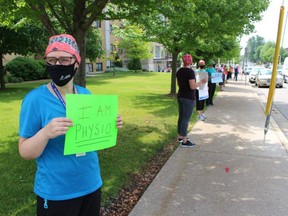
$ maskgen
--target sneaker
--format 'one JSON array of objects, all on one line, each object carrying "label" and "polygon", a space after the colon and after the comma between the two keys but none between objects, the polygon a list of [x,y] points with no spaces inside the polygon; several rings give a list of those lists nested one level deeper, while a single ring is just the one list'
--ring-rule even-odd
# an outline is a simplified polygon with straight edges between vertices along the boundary
[{"label": "sneaker", "polygon": [[189,148],[194,147],[197,145],[193,143],[188,140],[187,139],[186,143],[181,142],[183,143],[181,143],[181,147],[185,148]]},{"label": "sneaker", "polygon": [[200,115],[205,119],[208,118],[203,114]]},{"label": "sneaker", "polygon": [[198,118],[198,120],[204,121],[205,119],[206,118],[202,115],[199,115]]},{"label": "sneaker", "polygon": [[[183,141],[183,139],[182,138],[178,138],[178,142],[181,144]],[[187,141],[189,141],[189,138],[187,138]]]}]

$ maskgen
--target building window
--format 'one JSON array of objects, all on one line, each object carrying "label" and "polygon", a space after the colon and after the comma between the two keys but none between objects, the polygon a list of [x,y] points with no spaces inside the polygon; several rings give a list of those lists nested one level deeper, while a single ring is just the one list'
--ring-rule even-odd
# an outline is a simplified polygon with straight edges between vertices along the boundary
[{"label": "building window", "polygon": [[112,53],[117,52],[116,45],[112,44],[110,44],[110,53]]},{"label": "building window", "polygon": [[93,64],[91,63],[86,63],[86,73],[93,72]]},{"label": "building window", "polygon": [[96,63],[96,71],[103,71],[103,64],[101,63]]},{"label": "building window", "polygon": [[161,51],[160,46],[155,46],[154,49],[154,57],[158,59],[159,58],[161,58]]}]

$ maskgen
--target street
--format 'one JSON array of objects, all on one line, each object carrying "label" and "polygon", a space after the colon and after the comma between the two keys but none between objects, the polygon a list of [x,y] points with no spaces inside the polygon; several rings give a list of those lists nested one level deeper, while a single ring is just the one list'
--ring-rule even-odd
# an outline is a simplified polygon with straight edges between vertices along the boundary
[{"label": "street", "polygon": [[[284,135],[285,135],[286,139],[288,139],[288,84],[286,83],[285,82],[283,88],[276,88],[275,91],[273,103],[272,112],[272,116]],[[260,97],[263,96],[265,97],[265,105],[267,102],[267,100],[269,92],[269,87],[265,87],[259,88],[254,84],[250,84],[248,81],[248,76],[247,79],[247,85],[250,85]],[[245,77],[243,76],[242,80],[245,80]]]}]

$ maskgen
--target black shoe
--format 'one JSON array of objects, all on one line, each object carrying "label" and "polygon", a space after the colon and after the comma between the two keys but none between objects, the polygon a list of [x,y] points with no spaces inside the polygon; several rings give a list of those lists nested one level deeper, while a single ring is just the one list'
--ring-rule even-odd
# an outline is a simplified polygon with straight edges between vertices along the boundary
[{"label": "black shoe", "polygon": [[191,148],[196,146],[197,145],[193,143],[188,140],[187,139],[186,143],[181,142],[183,143],[181,143],[181,147],[186,148]]},{"label": "black shoe", "polygon": [[[178,138],[178,142],[181,144],[183,141],[183,139],[182,138]],[[189,141],[189,138],[187,138],[187,141]]]}]

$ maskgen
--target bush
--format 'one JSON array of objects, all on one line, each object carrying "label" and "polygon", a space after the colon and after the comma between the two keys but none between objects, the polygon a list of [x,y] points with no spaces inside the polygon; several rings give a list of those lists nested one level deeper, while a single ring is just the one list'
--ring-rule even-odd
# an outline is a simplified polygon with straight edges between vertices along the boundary
[{"label": "bush", "polygon": [[45,72],[45,66],[43,60],[42,62],[24,57],[17,57],[12,60],[13,61],[8,62],[5,66],[6,71],[10,72],[11,75],[15,77],[21,78],[26,81],[32,80],[36,80],[40,79],[47,78],[47,74]]},{"label": "bush", "polygon": [[18,83],[23,82],[23,79],[21,77],[9,76],[8,77],[8,82],[11,83]]},{"label": "bush", "polygon": [[142,70],[142,66],[140,60],[138,59],[133,59],[129,61],[128,64],[128,69],[131,70]]},{"label": "bush", "polygon": [[8,75],[4,75],[4,83],[8,83]]}]

